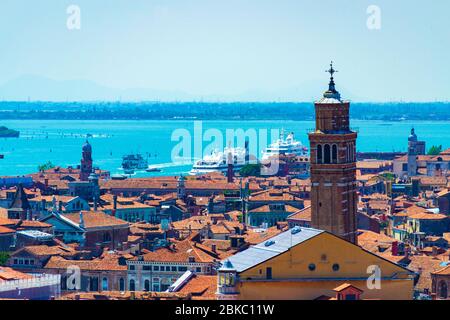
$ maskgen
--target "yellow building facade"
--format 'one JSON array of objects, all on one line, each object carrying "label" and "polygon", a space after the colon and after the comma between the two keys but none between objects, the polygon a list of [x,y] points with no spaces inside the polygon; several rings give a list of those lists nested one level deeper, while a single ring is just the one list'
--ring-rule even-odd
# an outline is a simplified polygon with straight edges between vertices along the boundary
[{"label": "yellow building facade", "polygon": [[[360,247],[327,232],[314,229],[296,227],[298,232],[294,234],[291,229],[263,243],[230,257],[228,267],[233,266],[236,270],[235,290],[227,290],[234,294],[233,299],[251,299],[312,300],[322,296],[334,297],[335,293],[333,289],[345,283],[351,284],[363,291],[362,299],[409,300],[413,298],[413,273],[407,269],[364,250]],[[218,299],[227,299],[227,295],[220,295],[220,292],[228,292],[221,289],[219,273]]]}]

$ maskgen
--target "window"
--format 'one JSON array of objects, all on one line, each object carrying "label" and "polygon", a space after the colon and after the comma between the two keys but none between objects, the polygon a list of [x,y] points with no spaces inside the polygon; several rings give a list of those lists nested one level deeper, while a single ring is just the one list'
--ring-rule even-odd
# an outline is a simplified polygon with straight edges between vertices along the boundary
[{"label": "window", "polygon": [[90,277],[89,281],[90,285],[90,291],[92,291],[97,292],[99,288],[98,289],[99,285],[99,281],[98,277]]},{"label": "window", "polygon": [[314,263],[310,263],[312,264],[309,264],[308,268],[310,271],[314,271],[316,269],[316,265]]},{"label": "window", "polygon": [[143,268],[144,271],[151,271],[151,266],[144,265]]},{"label": "window", "polygon": [[129,270],[135,270],[135,266],[133,265],[129,265]]},{"label": "window", "polygon": [[348,294],[345,296],[345,300],[356,300],[356,295],[354,294]]},{"label": "window", "polygon": [[173,266],[171,267],[171,271],[177,272],[175,271],[177,271],[177,267]]},{"label": "window", "polygon": [[135,282],[132,278],[129,283],[129,290],[131,291],[135,291]]},{"label": "window", "polygon": [[153,268],[154,271],[159,271],[160,270],[159,266],[155,265]]},{"label": "window", "polygon": [[332,148],[332,163],[336,163],[338,162],[337,157],[337,145],[333,145]]},{"label": "window", "polygon": [[146,279],[144,283],[144,290],[146,291],[150,291],[150,280]]},{"label": "window", "polygon": [[102,291],[107,291],[108,289],[108,280],[105,276],[102,280]]},{"label": "window", "polygon": [[105,233],[104,235],[103,233],[103,242],[110,242],[111,240],[111,235],[109,233]]},{"label": "window", "polygon": [[201,271],[201,267],[197,267],[196,270],[197,273],[200,273]]},{"label": "window", "polygon": [[125,291],[125,282],[123,278],[120,278],[119,283],[119,291]]},{"label": "window", "polygon": [[320,145],[317,145],[317,163],[321,164],[323,160],[322,145],[318,144]]},{"label": "window", "polygon": [[448,290],[447,285],[445,281],[441,281],[439,287],[439,297],[442,299],[447,299],[448,294]]},{"label": "window", "polygon": [[272,279],[272,269],[271,267],[267,267],[266,270],[266,279],[270,279],[268,280]]},{"label": "window", "polygon": [[326,144],[324,147],[324,162],[325,164],[329,164],[331,162],[331,158],[330,145]]},{"label": "window", "polygon": [[187,271],[187,267],[178,267],[178,271],[180,272],[184,272]]},{"label": "window", "polygon": [[336,272],[339,271],[340,267],[339,264],[335,263],[334,265],[333,263],[332,270]]}]

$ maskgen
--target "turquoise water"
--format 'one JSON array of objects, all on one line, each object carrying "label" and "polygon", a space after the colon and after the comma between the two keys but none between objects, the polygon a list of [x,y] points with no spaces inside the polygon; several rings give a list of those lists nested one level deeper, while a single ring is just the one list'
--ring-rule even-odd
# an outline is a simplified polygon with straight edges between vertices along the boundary
[{"label": "turquoise water", "polygon": [[[5,158],[0,160],[0,175],[21,175],[36,172],[39,165],[49,161],[58,166],[78,165],[81,157],[81,147],[84,143],[86,134],[94,135],[89,140],[93,147],[94,165],[115,173],[122,173],[120,169],[122,155],[133,152],[149,153],[149,164],[162,168],[162,173],[152,173],[138,172],[135,176],[169,175],[190,171],[190,165],[180,165],[171,161],[171,151],[179,143],[170,139],[175,129],[187,129],[192,135],[194,131],[194,121],[74,121],[10,120],[1,121],[0,125],[21,131],[21,137],[17,139],[0,139],[0,154],[4,154]],[[434,144],[450,148],[450,122],[408,122],[392,122],[357,120],[352,120],[352,127],[357,128],[359,132],[357,147],[358,151],[406,151],[408,135],[412,126],[414,126],[419,139],[427,142],[427,148]],[[203,133],[209,129],[217,129],[225,135],[226,129],[253,129],[259,134],[267,130],[284,128],[295,133],[297,138],[308,146],[307,131],[314,126],[314,121],[202,121]],[[211,142],[203,142],[203,149]],[[223,146],[228,143],[224,137]]]}]

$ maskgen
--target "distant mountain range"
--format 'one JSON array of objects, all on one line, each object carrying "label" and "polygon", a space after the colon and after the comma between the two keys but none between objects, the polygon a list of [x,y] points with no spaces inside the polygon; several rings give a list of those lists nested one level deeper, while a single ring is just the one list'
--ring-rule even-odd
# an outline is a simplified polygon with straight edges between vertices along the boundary
[{"label": "distant mountain range", "polygon": [[[321,81],[312,81],[304,83],[301,86],[270,91],[260,90],[252,90],[238,94],[230,95],[223,95],[219,94],[211,95],[196,95],[190,94],[180,91],[170,91],[141,88],[120,89],[104,86],[89,80],[69,80],[61,81],[39,76],[23,76],[10,81],[0,87],[0,101],[52,101],[56,102],[75,101],[158,101],[166,102],[187,101],[232,102],[236,101],[243,102],[284,102],[289,101],[310,102],[319,98],[321,93],[326,89],[326,84]],[[343,97],[355,101],[362,101],[365,100],[352,94],[344,88],[339,88]]]}]

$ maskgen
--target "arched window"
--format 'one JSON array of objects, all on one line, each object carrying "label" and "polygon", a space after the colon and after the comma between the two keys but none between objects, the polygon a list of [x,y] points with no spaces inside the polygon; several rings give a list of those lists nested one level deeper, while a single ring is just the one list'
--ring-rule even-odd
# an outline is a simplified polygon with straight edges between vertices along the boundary
[{"label": "arched window", "polygon": [[105,276],[102,280],[102,291],[107,291],[108,289],[108,280]]},{"label": "arched window", "polygon": [[146,279],[148,280],[145,280],[144,285],[145,291],[148,291],[146,292],[150,291],[150,280]]},{"label": "arched window", "polygon": [[327,164],[331,163],[331,154],[330,145],[326,144],[324,147],[324,163]]},{"label": "arched window", "polygon": [[332,147],[332,163],[336,163],[338,162],[337,159],[337,145],[334,144]]},{"label": "arched window", "polygon": [[125,282],[123,278],[120,278],[119,283],[119,291],[125,291]]},{"label": "arched window", "polygon": [[320,145],[317,145],[317,163],[321,164],[323,162],[323,158],[322,145],[318,144]]},{"label": "arched window", "polygon": [[441,281],[439,285],[439,297],[442,299],[447,299],[448,294],[448,290],[447,285],[445,281]]},{"label": "arched window", "polygon": [[131,291],[135,291],[135,282],[132,278],[129,283],[129,290]]}]

